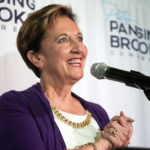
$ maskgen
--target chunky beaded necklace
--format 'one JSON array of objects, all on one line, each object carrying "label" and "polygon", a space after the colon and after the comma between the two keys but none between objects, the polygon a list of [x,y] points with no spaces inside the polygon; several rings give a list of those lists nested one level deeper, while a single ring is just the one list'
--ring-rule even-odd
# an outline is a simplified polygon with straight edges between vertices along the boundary
[{"label": "chunky beaded necklace", "polygon": [[86,118],[83,122],[77,123],[73,122],[69,120],[58,111],[55,107],[51,107],[53,112],[56,116],[58,118],[65,123],[70,126],[74,128],[83,128],[89,125],[91,121],[91,114],[89,111]]}]

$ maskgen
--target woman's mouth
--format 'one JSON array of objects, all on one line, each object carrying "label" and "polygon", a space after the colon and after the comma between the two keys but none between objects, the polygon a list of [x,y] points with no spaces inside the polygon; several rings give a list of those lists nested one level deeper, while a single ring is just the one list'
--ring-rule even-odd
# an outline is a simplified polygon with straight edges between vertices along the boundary
[{"label": "woman's mouth", "polygon": [[80,67],[81,65],[81,58],[75,58],[71,59],[67,61],[69,65],[76,67]]}]

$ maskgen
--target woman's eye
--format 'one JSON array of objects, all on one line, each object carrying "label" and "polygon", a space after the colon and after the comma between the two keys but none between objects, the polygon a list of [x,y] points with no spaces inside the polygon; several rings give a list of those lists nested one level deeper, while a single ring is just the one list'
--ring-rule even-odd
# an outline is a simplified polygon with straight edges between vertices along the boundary
[{"label": "woman's eye", "polygon": [[59,39],[58,42],[59,43],[67,42],[68,40],[68,39],[64,37],[64,38]]},{"label": "woman's eye", "polygon": [[83,37],[80,36],[77,38],[79,42],[83,42]]}]

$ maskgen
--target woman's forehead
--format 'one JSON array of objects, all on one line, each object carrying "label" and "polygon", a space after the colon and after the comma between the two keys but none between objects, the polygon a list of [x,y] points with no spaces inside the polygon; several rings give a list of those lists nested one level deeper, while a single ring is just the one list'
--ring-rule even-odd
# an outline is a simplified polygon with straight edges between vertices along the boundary
[{"label": "woman's forehead", "polygon": [[60,17],[56,18],[52,26],[48,26],[48,27],[45,32],[45,35],[44,36],[54,35],[58,36],[60,34],[66,34],[64,33],[68,34],[66,33],[78,34],[80,33],[81,35],[81,31],[80,30],[74,21],[73,22],[70,18],[66,17]]}]

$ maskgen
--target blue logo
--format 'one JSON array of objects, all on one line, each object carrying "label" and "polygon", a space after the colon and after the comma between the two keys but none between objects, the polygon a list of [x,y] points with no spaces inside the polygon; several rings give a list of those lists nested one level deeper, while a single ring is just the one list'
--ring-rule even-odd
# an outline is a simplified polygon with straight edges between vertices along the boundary
[{"label": "blue logo", "polygon": [[103,12],[104,10],[105,17],[105,21],[109,28],[107,33],[109,37],[110,49],[112,50],[110,51],[111,55],[116,55],[114,54],[119,53],[121,57],[122,56],[126,55],[128,52],[128,56],[131,57],[136,57],[141,60],[145,60],[146,58],[150,63],[150,30],[140,27],[139,22],[137,18],[135,19],[133,18],[129,8],[125,9],[121,8],[111,0],[102,0]]},{"label": "blue logo", "polygon": [[135,20],[131,18],[131,14],[129,10],[130,9],[122,9],[119,7],[113,2],[111,1],[113,0],[102,0],[102,4],[105,15],[105,18],[107,21],[111,19],[110,18],[114,17],[114,19],[122,22],[125,24],[131,23],[135,23],[138,24],[138,20],[135,19]]}]

